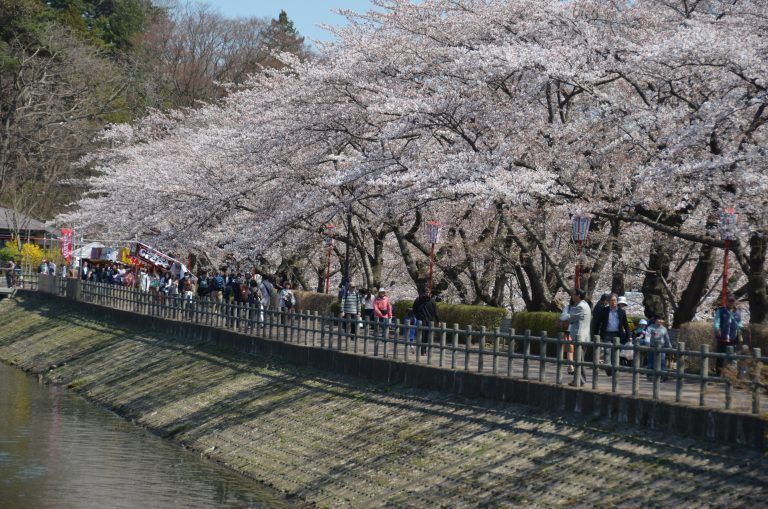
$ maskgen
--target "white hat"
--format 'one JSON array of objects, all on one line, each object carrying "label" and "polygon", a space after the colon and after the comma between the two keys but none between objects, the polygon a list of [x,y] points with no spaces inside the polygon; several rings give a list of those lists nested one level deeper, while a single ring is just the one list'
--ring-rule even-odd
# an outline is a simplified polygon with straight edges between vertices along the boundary
[{"label": "white hat", "polygon": [[387,291],[383,288],[379,288],[378,291],[379,293],[384,292],[385,292]]},{"label": "white hat", "polygon": [[648,323],[646,319],[642,319],[638,322],[639,324],[640,325],[648,325]]},{"label": "white hat", "polygon": [[618,299],[617,304],[620,305],[622,304],[627,305],[627,300],[625,296],[619,296]]}]

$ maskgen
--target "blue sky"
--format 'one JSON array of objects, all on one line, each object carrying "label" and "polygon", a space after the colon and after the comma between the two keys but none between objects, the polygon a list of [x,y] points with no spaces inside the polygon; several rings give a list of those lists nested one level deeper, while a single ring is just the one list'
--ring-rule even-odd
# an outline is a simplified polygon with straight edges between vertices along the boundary
[{"label": "blue sky", "polygon": [[333,13],[331,9],[350,9],[360,12],[368,11],[372,6],[369,0],[209,0],[207,3],[216,8],[226,15],[232,17],[240,16],[247,17],[251,16],[276,18],[281,9],[285,10],[301,34],[311,39],[320,40],[327,40],[331,38],[329,34],[315,25],[322,24],[337,25],[344,22],[344,18]]}]

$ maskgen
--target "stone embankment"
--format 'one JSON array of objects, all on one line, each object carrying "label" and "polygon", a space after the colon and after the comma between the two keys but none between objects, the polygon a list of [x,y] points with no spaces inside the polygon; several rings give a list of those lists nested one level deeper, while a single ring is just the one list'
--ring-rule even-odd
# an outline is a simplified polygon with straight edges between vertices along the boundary
[{"label": "stone embankment", "polygon": [[0,303],[0,359],[63,384],[147,428],[249,476],[323,507],[405,506],[409,507],[626,506],[762,506],[768,493],[768,461],[758,452],[602,421],[579,419],[518,405],[470,400],[435,392],[365,382],[355,378],[289,365],[273,358],[253,357],[158,335],[144,328],[139,317],[131,327],[110,321],[109,312],[97,317],[76,307],[26,294],[13,301]]}]

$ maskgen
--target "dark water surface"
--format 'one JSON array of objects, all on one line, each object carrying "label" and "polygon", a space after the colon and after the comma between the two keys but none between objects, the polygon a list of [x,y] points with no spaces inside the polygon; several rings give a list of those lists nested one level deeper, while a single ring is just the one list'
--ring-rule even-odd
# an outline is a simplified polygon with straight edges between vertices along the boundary
[{"label": "dark water surface", "polygon": [[291,507],[290,503],[263,485],[250,481],[159,438],[88,402],[79,396],[62,388],[39,384],[36,378],[0,362],[0,509],[181,508],[246,508]]}]

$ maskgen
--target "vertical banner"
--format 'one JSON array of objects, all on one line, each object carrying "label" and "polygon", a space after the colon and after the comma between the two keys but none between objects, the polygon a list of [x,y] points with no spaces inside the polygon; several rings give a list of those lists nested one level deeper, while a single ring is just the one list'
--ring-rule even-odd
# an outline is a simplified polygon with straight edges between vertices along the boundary
[{"label": "vertical banner", "polygon": [[73,230],[71,229],[61,228],[61,239],[60,246],[62,257],[69,263],[71,259],[73,252]]}]

